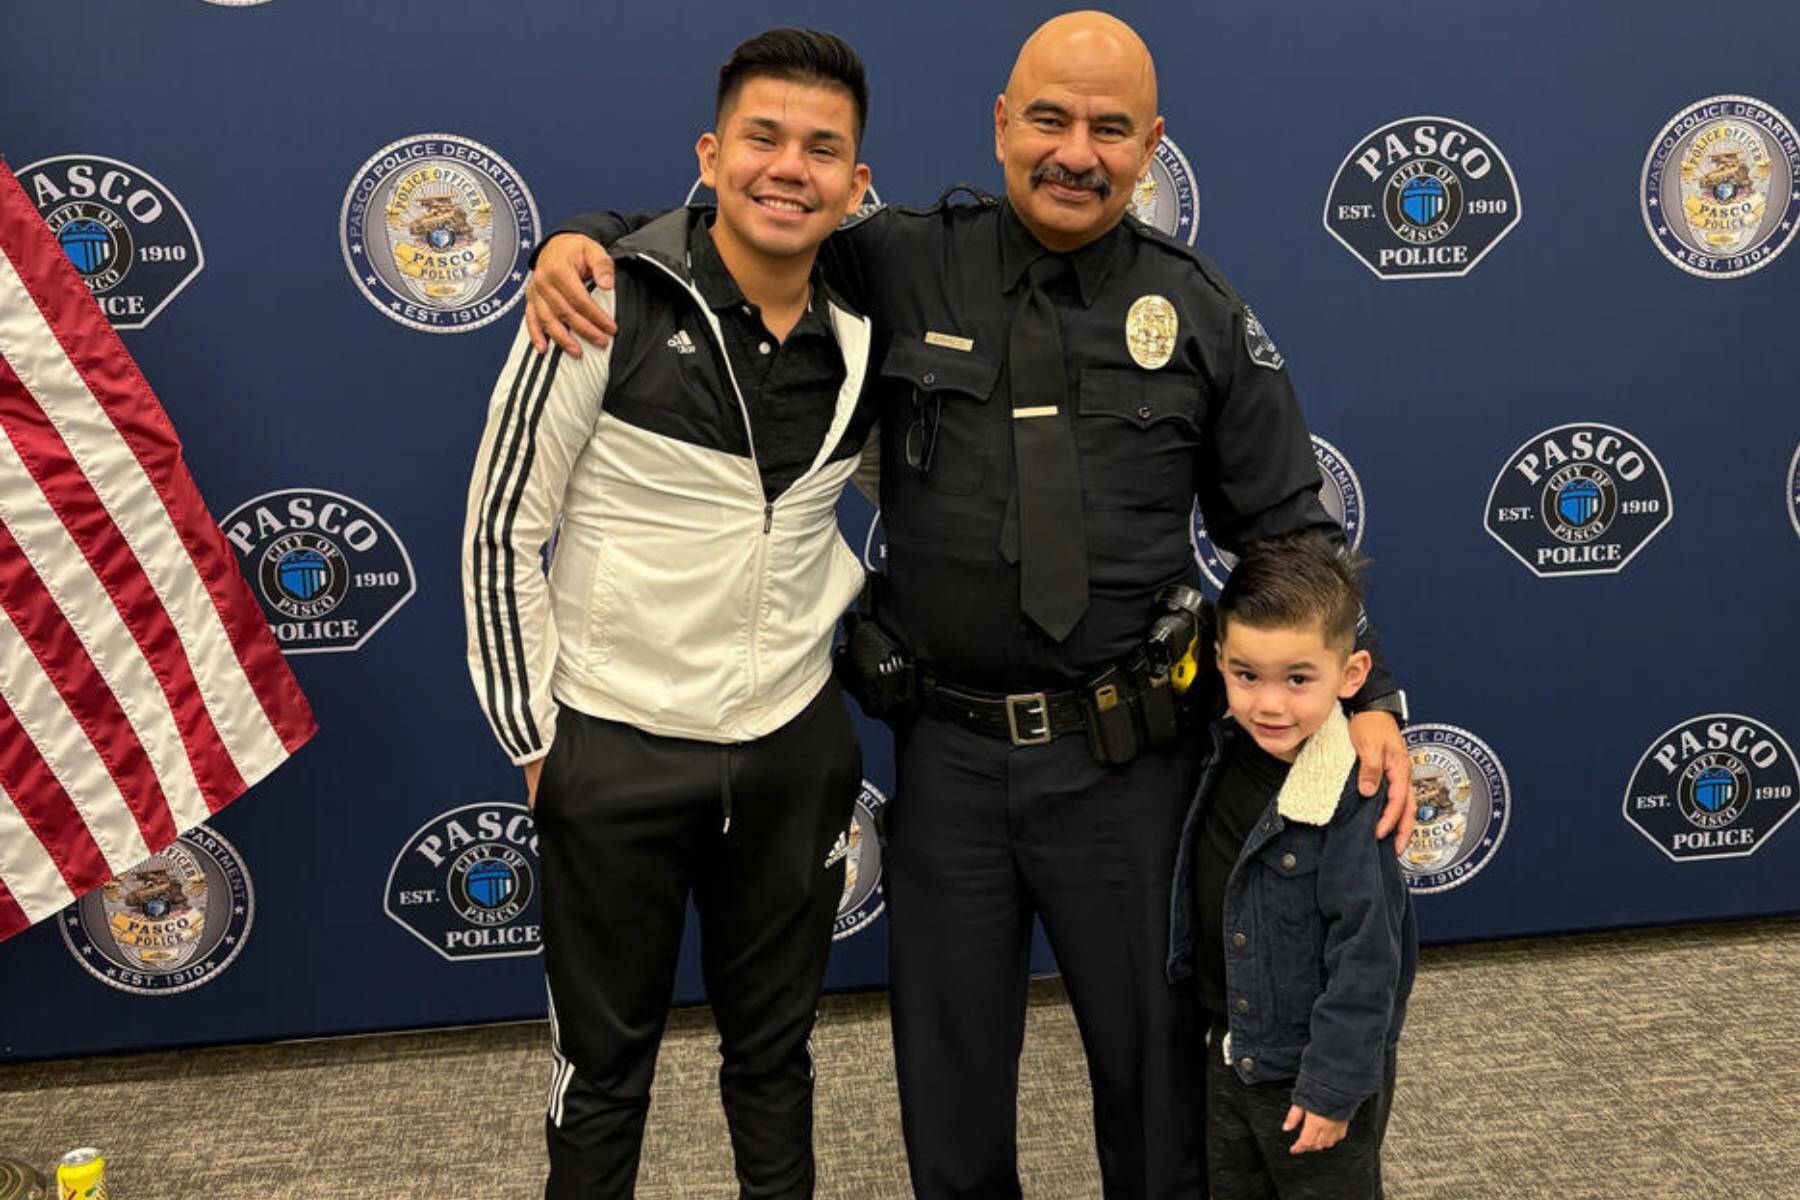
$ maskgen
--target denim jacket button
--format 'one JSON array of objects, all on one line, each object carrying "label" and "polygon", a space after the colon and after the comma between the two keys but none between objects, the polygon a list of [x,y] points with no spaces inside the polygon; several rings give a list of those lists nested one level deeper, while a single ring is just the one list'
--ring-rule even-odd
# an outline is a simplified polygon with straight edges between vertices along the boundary
[{"label": "denim jacket button", "polygon": [[1250,1057],[1245,1057],[1240,1060],[1239,1065],[1240,1069],[1246,1073],[1254,1071],[1255,1066],[1255,1060]]},{"label": "denim jacket button", "polygon": [[1233,933],[1232,940],[1234,947],[1243,948],[1247,943],[1247,938],[1245,934],[1241,932]]},{"label": "denim jacket button", "polygon": [[1291,853],[1285,853],[1281,860],[1282,866],[1286,869],[1293,869],[1297,864],[1297,859],[1295,855]]},{"label": "denim jacket button", "polygon": [[1247,999],[1240,998],[1236,1001],[1235,1006],[1237,1013],[1248,1013],[1250,1006]]}]

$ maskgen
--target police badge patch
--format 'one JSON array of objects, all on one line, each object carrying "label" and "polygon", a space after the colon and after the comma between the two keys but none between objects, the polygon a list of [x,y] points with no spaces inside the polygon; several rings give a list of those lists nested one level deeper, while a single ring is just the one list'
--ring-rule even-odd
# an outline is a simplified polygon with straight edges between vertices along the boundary
[{"label": "police badge patch", "polygon": [[[1325,510],[1343,529],[1347,544],[1353,549],[1360,548],[1364,525],[1364,504],[1361,484],[1347,458],[1334,445],[1314,434],[1311,441],[1321,474],[1322,486],[1319,494]],[[1212,543],[1197,502],[1191,513],[1190,541],[1203,576],[1215,591],[1221,589],[1237,561],[1236,556]]]},{"label": "police badge patch", "polygon": [[526,956],[541,952],[541,870],[535,825],[526,804],[496,801],[467,805],[439,814],[418,829],[409,839],[393,863],[386,886],[384,910],[397,924],[449,961]]},{"label": "police badge patch", "polygon": [[1411,755],[1413,801],[1417,808],[1414,835],[1400,862],[1410,890],[1415,895],[1442,892],[1464,884],[1489,863],[1504,837],[1510,816],[1510,784],[1494,751],[1473,733],[1449,724],[1410,725],[1404,733]]},{"label": "police badge patch", "polygon": [[1247,304],[1244,309],[1246,349],[1252,362],[1267,369],[1279,371],[1285,362],[1263,325]]},{"label": "police badge patch", "polygon": [[1617,573],[1672,519],[1672,496],[1662,467],[1649,448],[1627,431],[1595,422],[1577,422],[1542,431],[1515,450],[1495,479],[1484,513],[1484,527],[1537,576]]},{"label": "police badge patch", "polygon": [[1756,851],[1800,806],[1800,774],[1793,751],[1777,731],[1758,719],[1731,713],[1714,713],[1692,718],[1658,736],[1640,759],[1630,778],[1623,803],[1623,816],[1674,861],[1748,856]]},{"label": "police badge patch", "polygon": [[887,803],[887,797],[865,779],[854,809],[851,827],[840,838],[834,856],[841,850],[845,868],[844,887],[833,929],[833,941],[851,937],[868,927],[884,911],[885,901],[881,888],[882,872],[881,849],[877,826],[878,816]]},{"label": "police badge patch", "polygon": [[1177,312],[1164,296],[1148,294],[1138,298],[1130,307],[1126,321],[1126,341],[1130,355],[1139,366],[1147,370],[1156,370],[1167,364],[1173,356],[1179,328]]},{"label": "police badge patch", "polygon": [[1800,145],[1793,125],[1782,114],[1754,97],[1720,94],[1694,103],[1669,120],[1651,144],[1640,181],[1641,210],[1647,230],[1663,256],[1685,272],[1707,279],[1737,278],[1766,266],[1790,244],[1800,223]]},{"label": "police badge patch", "polygon": [[385,315],[409,328],[438,333],[457,333],[479,328],[499,318],[522,297],[526,267],[541,228],[534,200],[516,171],[492,149],[468,139],[440,132],[404,138],[379,150],[359,168],[346,192],[340,214],[341,243],[345,262],[360,292]]},{"label": "police badge patch", "polygon": [[240,856],[229,842],[202,824],[148,860],[81,898],[61,915],[60,928],[69,951],[91,975],[110,986],[139,995],[168,995],[189,991],[210,982],[234,962],[249,936],[254,914],[253,888]]},{"label": "police badge patch", "polygon": [[96,155],[68,155],[38,161],[18,170],[17,177],[113,326],[120,330],[143,329],[198,275],[205,261],[191,220],[176,197],[152,176],[132,164]]},{"label": "police badge patch", "polygon": [[219,522],[284,652],[291,654],[358,650],[416,591],[413,567],[404,545],[381,515],[348,496],[319,489],[299,488],[267,493],[240,504]]},{"label": "police badge patch", "polygon": [[1193,246],[1197,233],[1198,199],[1193,173],[1184,155],[1173,140],[1165,136],[1159,142],[1143,176],[1134,186],[1130,210],[1139,220],[1170,237]]},{"label": "police badge patch", "polygon": [[1520,219],[1519,191],[1505,156],[1475,127],[1442,116],[1416,116],[1393,122],[1372,132],[1353,147],[1337,171],[1326,198],[1323,219],[1326,230],[1382,280],[1465,276]]}]

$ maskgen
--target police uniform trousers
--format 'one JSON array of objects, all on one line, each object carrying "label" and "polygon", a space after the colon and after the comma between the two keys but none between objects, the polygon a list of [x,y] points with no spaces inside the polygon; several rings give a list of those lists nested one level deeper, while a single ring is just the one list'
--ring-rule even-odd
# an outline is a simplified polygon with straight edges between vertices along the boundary
[{"label": "police uniform trousers", "polygon": [[1099,1161],[1106,1200],[1196,1200],[1203,1196],[1200,1043],[1204,1030],[1191,990],[1167,983],[1171,880],[1182,821],[1197,782],[1200,748],[1191,737],[1112,768],[1095,763],[1085,738],[1065,736],[1043,746],[1018,747],[927,716],[899,731],[897,793],[887,809],[886,881],[890,926],[892,1021],[904,1134],[915,1194],[922,1200],[1004,1200],[1022,1195],[1015,1161],[1018,1067],[1025,1027],[1030,940],[1034,915],[1041,919],[1064,979],[1085,1049],[1092,1089]]},{"label": "police uniform trousers", "polygon": [[633,1195],[657,1051],[669,1008],[689,897],[699,916],[703,978],[719,1032],[721,1090],[742,1197],[808,1197],[813,1194],[811,1034],[846,868],[834,850],[849,827],[862,778],[859,746],[838,685],[830,681],[805,710],[781,729],[753,742],[723,745],[663,737],[562,707],[534,806],[544,880],[543,927],[555,1059],[546,1123],[550,1167],[546,1200],[609,1200]]}]

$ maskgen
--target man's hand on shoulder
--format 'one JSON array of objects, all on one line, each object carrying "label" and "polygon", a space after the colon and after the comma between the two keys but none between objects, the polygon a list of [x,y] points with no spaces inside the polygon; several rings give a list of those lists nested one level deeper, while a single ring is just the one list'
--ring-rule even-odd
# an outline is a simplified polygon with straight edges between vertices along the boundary
[{"label": "man's hand on shoulder", "polygon": [[1410,841],[1416,819],[1416,811],[1411,802],[1411,757],[1397,719],[1390,712],[1366,711],[1350,716],[1350,736],[1360,761],[1359,790],[1364,796],[1375,796],[1384,776],[1387,781],[1387,801],[1376,829],[1378,839],[1396,831],[1396,854],[1403,854]]},{"label": "man's hand on shoulder", "polygon": [[599,243],[581,234],[560,234],[543,243],[526,286],[526,326],[534,348],[541,354],[553,340],[571,357],[580,358],[582,338],[604,349],[618,329],[613,317],[596,304],[586,285],[590,279],[601,291],[614,288],[613,259]]}]

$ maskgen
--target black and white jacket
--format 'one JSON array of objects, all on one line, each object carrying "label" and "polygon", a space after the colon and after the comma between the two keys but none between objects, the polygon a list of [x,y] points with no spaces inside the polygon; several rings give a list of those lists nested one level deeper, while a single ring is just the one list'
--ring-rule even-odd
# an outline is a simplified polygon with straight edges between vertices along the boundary
[{"label": "black and white jacket", "polygon": [[[463,545],[463,582],[471,675],[495,734],[513,762],[523,764],[548,753],[559,703],[656,734],[724,743],[766,736],[799,713],[827,681],[834,623],[862,588],[863,566],[838,531],[834,508],[875,416],[863,397],[871,325],[820,289],[846,369],[832,424],[810,468],[774,501],[766,503],[746,412],[716,318],[694,286],[687,255],[688,233],[700,210],[680,208],[615,245],[617,288],[596,298],[617,315],[620,334],[610,347],[570,359],[557,347],[538,355],[522,327],[493,393],[470,489]],[[541,555],[561,520],[547,577]]]}]

